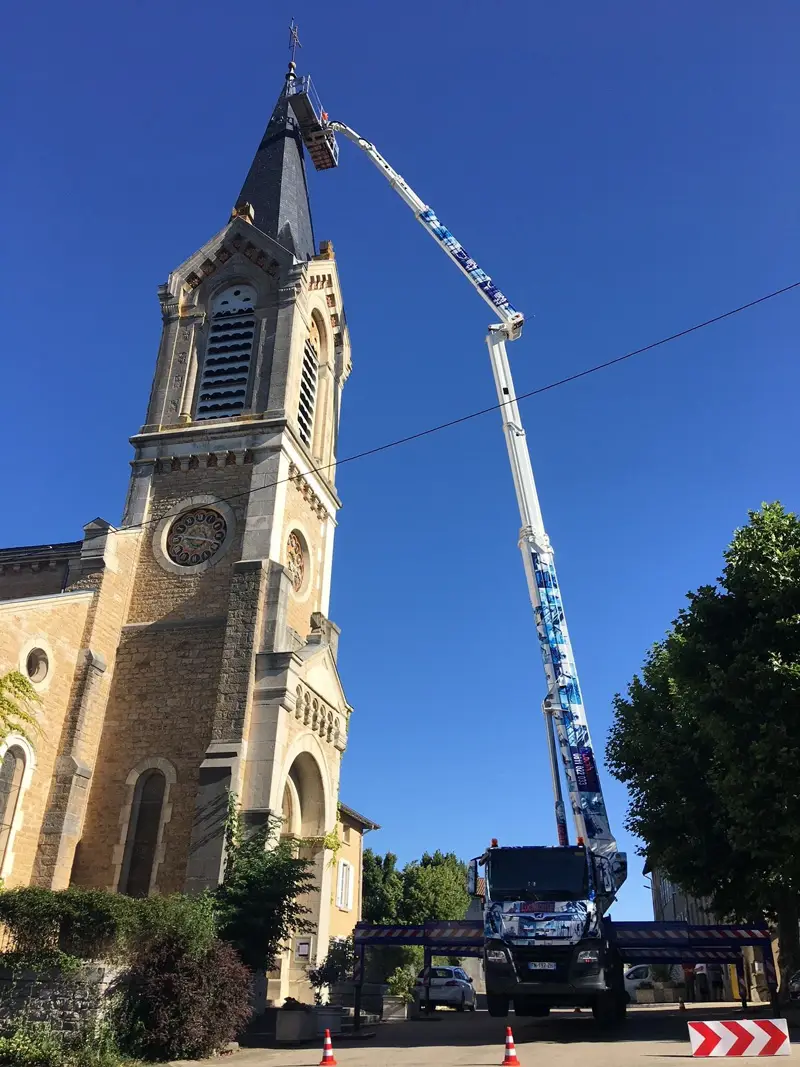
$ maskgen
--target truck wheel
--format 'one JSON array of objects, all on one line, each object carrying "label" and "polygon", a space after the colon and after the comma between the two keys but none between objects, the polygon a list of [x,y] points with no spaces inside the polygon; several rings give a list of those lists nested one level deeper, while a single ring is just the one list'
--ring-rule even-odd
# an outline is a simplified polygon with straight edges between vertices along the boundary
[{"label": "truck wheel", "polygon": [[487,993],[487,1007],[489,1015],[493,1017],[507,1017],[509,1008],[509,998],[503,995]]},{"label": "truck wheel", "polygon": [[599,994],[592,1006],[593,1016],[600,1026],[604,1028],[609,1028],[625,1019],[625,1004],[621,997],[614,991],[608,991]]}]

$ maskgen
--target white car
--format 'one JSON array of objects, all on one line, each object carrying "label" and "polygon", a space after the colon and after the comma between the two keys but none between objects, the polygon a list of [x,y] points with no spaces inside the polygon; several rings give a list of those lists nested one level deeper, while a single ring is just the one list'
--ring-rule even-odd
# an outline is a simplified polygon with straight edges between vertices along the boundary
[{"label": "white car", "polygon": [[[647,965],[636,965],[629,968],[624,975],[624,980],[625,990],[628,996],[629,1001],[635,1002],[636,998],[636,990],[641,986],[643,982],[653,982],[654,980],[652,968]],[[672,967],[672,979],[679,982],[683,981],[683,969],[678,965]]]},{"label": "white car", "polygon": [[[441,1006],[447,1006],[463,1012],[466,1008],[475,1012],[477,1005],[477,996],[471,979],[462,968],[450,966],[433,966],[430,970],[430,989],[429,1002],[431,1009]],[[422,1008],[426,1007],[426,1000],[424,982],[424,971],[420,971],[416,980],[414,993]]]}]

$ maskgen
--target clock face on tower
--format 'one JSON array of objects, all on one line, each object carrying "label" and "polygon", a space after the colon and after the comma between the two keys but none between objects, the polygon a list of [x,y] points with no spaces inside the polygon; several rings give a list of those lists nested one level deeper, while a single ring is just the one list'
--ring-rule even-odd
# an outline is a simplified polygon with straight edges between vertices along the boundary
[{"label": "clock face on tower", "polygon": [[199,507],[187,511],[178,516],[170,527],[167,537],[166,548],[169,559],[180,566],[193,566],[210,560],[219,550],[225,539],[227,528],[226,521],[220,513],[209,507]]}]

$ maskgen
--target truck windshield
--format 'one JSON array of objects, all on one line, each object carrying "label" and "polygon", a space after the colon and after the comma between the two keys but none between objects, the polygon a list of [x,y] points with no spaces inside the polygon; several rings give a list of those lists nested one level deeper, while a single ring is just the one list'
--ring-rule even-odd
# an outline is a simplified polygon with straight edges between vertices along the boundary
[{"label": "truck windshield", "polygon": [[496,900],[561,901],[589,899],[586,854],[582,848],[532,848],[493,849],[488,860],[487,873],[490,898]]}]

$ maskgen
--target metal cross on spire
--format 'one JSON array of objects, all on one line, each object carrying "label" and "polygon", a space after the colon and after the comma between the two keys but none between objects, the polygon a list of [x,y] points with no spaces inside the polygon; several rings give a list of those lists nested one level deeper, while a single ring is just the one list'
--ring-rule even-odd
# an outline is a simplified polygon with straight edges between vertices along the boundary
[{"label": "metal cross on spire", "polygon": [[290,53],[290,64],[295,65],[296,49],[302,47],[298,34],[298,27],[293,17],[290,23],[290,39],[289,43]]}]

